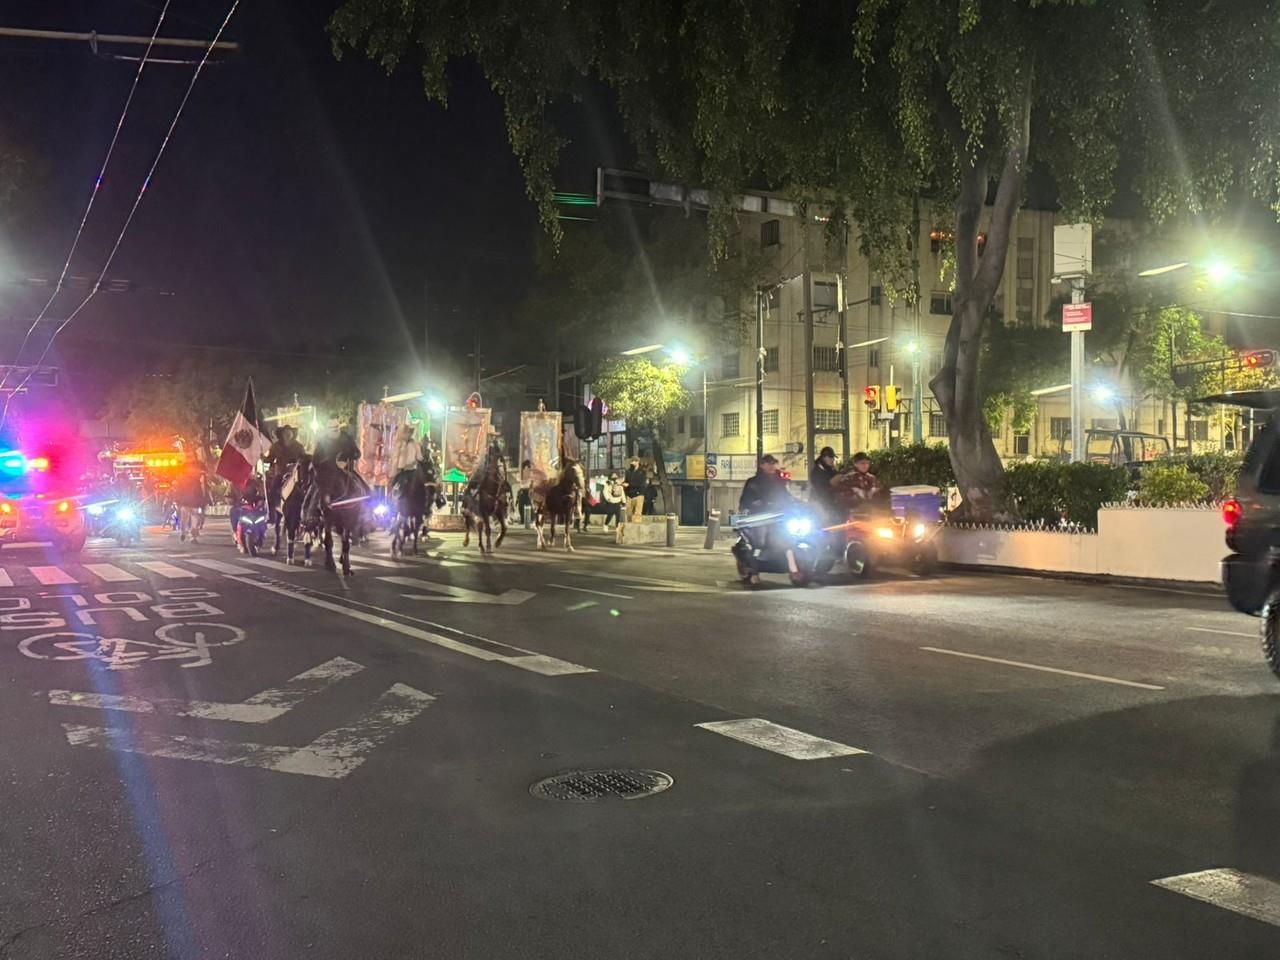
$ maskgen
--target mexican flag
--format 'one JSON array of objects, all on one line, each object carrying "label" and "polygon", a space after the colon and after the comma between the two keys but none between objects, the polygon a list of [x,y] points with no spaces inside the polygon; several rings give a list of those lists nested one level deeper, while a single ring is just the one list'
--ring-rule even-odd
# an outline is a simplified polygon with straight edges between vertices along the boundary
[{"label": "mexican flag", "polygon": [[251,378],[247,384],[244,401],[234,420],[218,461],[215,473],[242,488],[252,475],[257,464],[270,443],[257,426],[256,404]]}]

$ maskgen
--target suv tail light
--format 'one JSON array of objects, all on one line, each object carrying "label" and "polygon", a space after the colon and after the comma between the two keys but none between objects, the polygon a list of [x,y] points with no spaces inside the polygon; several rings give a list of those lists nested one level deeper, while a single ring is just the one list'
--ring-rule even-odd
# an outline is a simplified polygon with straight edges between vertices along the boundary
[{"label": "suv tail light", "polygon": [[1242,507],[1239,501],[1233,498],[1225,501],[1222,506],[1222,516],[1225,523],[1229,529],[1234,529],[1239,522],[1242,516]]}]

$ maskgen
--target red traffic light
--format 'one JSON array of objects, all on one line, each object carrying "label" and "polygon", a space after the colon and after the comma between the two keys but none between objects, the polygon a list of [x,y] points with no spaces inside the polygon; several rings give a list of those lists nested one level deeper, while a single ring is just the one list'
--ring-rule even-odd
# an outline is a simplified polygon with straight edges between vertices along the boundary
[{"label": "red traffic light", "polygon": [[868,386],[864,388],[864,404],[869,408],[875,409],[880,406],[880,386]]},{"label": "red traffic light", "polygon": [[1274,365],[1276,361],[1276,355],[1274,350],[1257,350],[1248,352],[1244,354],[1242,360],[1245,367],[1251,369],[1267,367]]}]

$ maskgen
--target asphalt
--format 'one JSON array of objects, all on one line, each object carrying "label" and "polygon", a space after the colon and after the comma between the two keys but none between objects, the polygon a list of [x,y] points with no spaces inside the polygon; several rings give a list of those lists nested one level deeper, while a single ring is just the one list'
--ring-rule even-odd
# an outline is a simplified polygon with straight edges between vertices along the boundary
[{"label": "asphalt", "polygon": [[[140,549],[95,542],[76,560],[33,548],[0,550],[0,957],[11,958],[1024,958],[1269,957],[1280,956],[1280,684],[1261,663],[1254,622],[1207,593],[985,574],[905,578],[743,591],[725,549],[615,547],[598,534],[578,538],[579,552],[539,554],[521,530],[488,559],[447,534],[422,556],[392,560],[378,540],[356,551],[356,577],[238,557],[219,528],[197,547],[153,531]],[[533,783],[564,772],[611,768],[659,770],[673,778],[671,789],[641,799],[578,803],[535,798]],[[1200,900],[1152,882],[1222,868],[1241,872]],[[791,728],[759,746],[701,726],[749,719]],[[799,760],[775,751],[798,742],[821,756]]]}]

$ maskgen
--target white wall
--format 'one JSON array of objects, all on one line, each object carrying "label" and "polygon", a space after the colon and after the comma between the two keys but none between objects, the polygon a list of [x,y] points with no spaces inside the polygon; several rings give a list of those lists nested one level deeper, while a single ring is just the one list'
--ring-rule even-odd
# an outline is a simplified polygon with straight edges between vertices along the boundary
[{"label": "white wall", "polygon": [[1036,571],[1209,583],[1219,582],[1219,561],[1228,552],[1224,540],[1224,528],[1217,507],[1157,508],[1105,507],[1099,511],[1098,533],[1075,534],[1043,530],[943,528],[939,540],[939,553],[943,562],[961,565],[993,566]]}]

